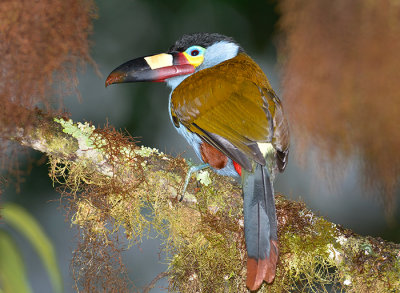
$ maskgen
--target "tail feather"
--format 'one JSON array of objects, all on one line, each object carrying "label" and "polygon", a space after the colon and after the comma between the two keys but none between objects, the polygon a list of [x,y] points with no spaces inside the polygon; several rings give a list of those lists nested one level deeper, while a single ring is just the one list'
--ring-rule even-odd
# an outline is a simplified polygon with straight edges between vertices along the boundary
[{"label": "tail feather", "polygon": [[255,290],[259,288],[264,280],[269,283],[274,280],[279,253],[277,235],[277,224],[274,198],[272,185],[267,168],[257,164],[255,172],[246,175],[243,182],[244,202],[244,222],[246,246],[248,255],[247,266],[247,280],[246,285],[251,290]]}]

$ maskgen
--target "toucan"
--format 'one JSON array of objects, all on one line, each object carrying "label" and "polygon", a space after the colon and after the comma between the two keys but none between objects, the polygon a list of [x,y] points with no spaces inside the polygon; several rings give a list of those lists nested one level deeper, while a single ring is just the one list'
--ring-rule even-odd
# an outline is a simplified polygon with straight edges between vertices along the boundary
[{"label": "toucan", "polygon": [[247,254],[247,276],[246,285],[251,290],[257,290],[264,281],[271,283],[275,277],[279,253],[277,231],[277,223],[273,184],[276,171],[282,172],[287,165],[289,149],[289,135],[288,124],[284,116],[282,105],[261,68],[248,56],[240,45],[230,37],[216,33],[195,33],[184,35],[172,45],[166,53],[133,59],[119,66],[111,72],[106,80],[106,86],[117,83],[152,81],[153,82],[165,82],[171,89],[169,100],[169,112],[172,123],[176,129],[194,149],[195,153],[204,164],[199,169],[207,166],[221,175],[241,177],[243,194],[244,229]]}]

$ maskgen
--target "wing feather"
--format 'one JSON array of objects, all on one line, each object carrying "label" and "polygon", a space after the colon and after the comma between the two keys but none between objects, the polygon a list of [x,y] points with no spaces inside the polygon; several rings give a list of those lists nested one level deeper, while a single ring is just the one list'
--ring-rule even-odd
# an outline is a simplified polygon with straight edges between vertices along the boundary
[{"label": "wing feather", "polygon": [[274,100],[275,95],[265,75],[256,63],[244,53],[240,53],[239,55],[216,66],[202,70],[186,78],[174,91],[171,98],[171,111],[188,130],[197,134],[206,141],[224,153],[230,158],[240,164],[246,169],[249,165],[249,159],[253,160],[265,166],[265,160],[258,147],[257,143],[273,142],[274,136],[274,117],[277,105],[280,108],[280,103],[276,104]]}]

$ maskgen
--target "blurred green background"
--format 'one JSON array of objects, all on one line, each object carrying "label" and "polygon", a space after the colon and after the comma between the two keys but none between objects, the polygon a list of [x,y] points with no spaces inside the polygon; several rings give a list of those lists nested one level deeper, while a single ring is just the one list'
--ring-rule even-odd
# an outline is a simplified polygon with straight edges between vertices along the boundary
[{"label": "blurred green background", "polygon": [[[279,65],[277,59],[276,44],[279,40],[276,23],[280,17],[274,1],[214,0],[193,1],[131,0],[97,0],[99,18],[95,20],[91,54],[101,73],[102,78],[89,66],[79,76],[79,89],[82,96],[81,102],[74,96],[65,100],[65,108],[75,121],[89,121],[100,127],[108,123],[119,129],[125,129],[142,144],[158,148],[163,152],[195,159],[194,153],[182,138],[177,134],[169,120],[167,107],[169,91],[164,84],[148,83],[104,87],[105,78],[115,67],[132,58],[166,51],[183,33],[202,32],[218,32],[235,38],[262,68],[269,78],[279,96]],[[358,165],[356,159],[335,182],[328,182],[322,173],[318,163],[310,154],[302,165],[291,156],[287,170],[277,178],[275,190],[293,199],[301,198],[312,210],[334,222],[352,229],[357,233],[377,236],[400,243],[400,215],[398,206],[395,217],[387,220],[382,203],[373,194],[369,194],[362,188],[359,178]],[[73,282],[69,268],[72,251],[75,247],[74,230],[65,219],[65,214],[58,200],[59,196],[54,190],[49,178],[46,164],[39,165],[35,164],[29,176],[25,177],[18,194],[11,186],[3,193],[1,200],[17,202],[28,209],[39,221],[53,241],[65,283],[65,292],[73,292]],[[124,252],[125,262],[131,279],[138,289],[147,284],[167,267],[159,263],[159,249],[160,239],[150,239]],[[50,281],[40,262],[30,246],[25,244],[22,237],[11,231],[21,246],[34,292],[51,292]],[[161,292],[160,286],[168,286],[164,279],[151,292]],[[33,154],[37,158],[41,158],[41,154]],[[292,153],[297,145],[292,145]]]}]

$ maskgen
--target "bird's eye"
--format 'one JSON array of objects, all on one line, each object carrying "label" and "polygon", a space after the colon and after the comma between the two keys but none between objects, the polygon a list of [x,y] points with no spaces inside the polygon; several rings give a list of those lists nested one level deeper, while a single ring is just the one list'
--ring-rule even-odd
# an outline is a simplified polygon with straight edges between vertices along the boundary
[{"label": "bird's eye", "polygon": [[204,54],[205,50],[203,47],[199,46],[192,46],[188,48],[185,52],[189,55],[193,57],[202,56]]}]

